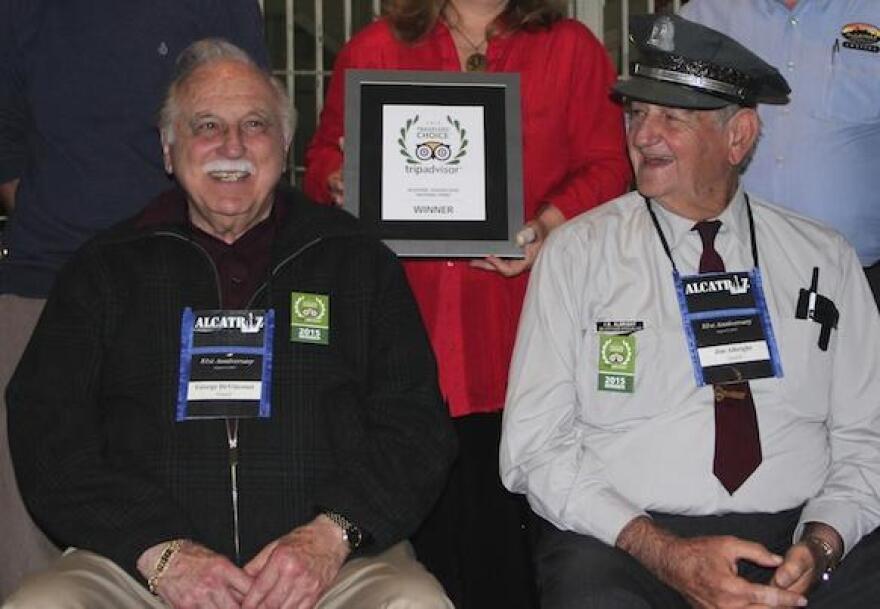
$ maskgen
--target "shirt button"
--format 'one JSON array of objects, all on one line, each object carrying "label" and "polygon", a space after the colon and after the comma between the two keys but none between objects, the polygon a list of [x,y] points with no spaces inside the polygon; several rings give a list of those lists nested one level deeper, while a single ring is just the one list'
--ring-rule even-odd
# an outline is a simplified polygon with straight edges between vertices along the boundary
[{"label": "shirt button", "polygon": [[454,262],[451,261],[447,261],[446,264],[447,267],[454,267]]},{"label": "shirt button", "polygon": [[779,155],[775,157],[775,160],[777,164],[781,164],[785,161],[784,156],[780,155]]},{"label": "shirt button", "polygon": [[790,71],[794,69],[795,65],[795,62],[793,61],[788,61],[786,64],[787,67]]},{"label": "shirt button", "polygon": [[789,115],[791,111],[790,110],[788,107],[784,107],[782,110],[782,114],[785,115]]},{"label": "shirt button", "polygon": [[797,17],[791,17],[789,20],[790,24],[793,25],[797,25],[798,23],[799,22]]}]

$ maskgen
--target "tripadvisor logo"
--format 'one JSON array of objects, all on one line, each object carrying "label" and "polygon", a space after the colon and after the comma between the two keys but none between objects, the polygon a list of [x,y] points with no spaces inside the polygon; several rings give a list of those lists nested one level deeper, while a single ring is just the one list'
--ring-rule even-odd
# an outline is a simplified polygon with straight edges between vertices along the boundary
[{"label": "tripadvisor logo", "polygon": [[408,165],[454,166],[459,164],[461,159],[467,154],[467,147],[469,143],[466,129],[462,127],[459,120],[447,115],[445,123],[441,121],[433,121],[425,123],[420,123],[420,117],[417,113],[413,118],[408,118],[400,130],[398,139],[399,151]]},{"label": "tripadvisor logo", "polygon": [[629,365],[632,360],[633,354],[633,350],[629,340],[624,337],[610,336],[612,337],[606,337],[602,344],[601,352],[602,363],[610,366],[623,368]]},{"label": "tripadvisor logo", "polygon": [[326,322],[327,306],[322,297],[318,295],[300,294],[294,301],[293,306],[294,316],[302,323],[307,323],[317,325],[324,325]]}]

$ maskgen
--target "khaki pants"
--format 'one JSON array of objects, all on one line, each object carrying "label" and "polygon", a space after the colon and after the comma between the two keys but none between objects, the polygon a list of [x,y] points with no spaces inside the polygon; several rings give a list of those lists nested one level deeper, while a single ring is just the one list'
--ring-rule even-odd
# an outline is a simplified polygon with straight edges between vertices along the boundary
[{"label": "khaki pants", "polygon": [[[168,609],[164,603],[110,560],[93,553],[81,550],[69,550],[47,570],[26,579],[21,589],[8,599],[2,609]],[[319,601],[315,609],[454,609],[437,580],[425,570],[415,558],[410,542],[402,542],[376,556],[352,559],[343,566],[332,586]]]},{"label": "khaki pants", "polygon": [[53,559],[59,555],[59,551],[34,524],[23,505],[16,482],[9,452],[5,396],[6,387],[27,344],[45,302],[41,299],[24,298],[8,294],[0,294],[0,601],[13,592],[25,574],[47,567]]}]

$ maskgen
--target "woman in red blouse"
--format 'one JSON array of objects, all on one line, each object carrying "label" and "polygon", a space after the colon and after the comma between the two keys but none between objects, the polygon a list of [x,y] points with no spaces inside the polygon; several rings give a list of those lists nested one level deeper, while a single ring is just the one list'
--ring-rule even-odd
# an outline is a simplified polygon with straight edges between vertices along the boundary
[{"label": "woman in red blouse", "polygon": [[[522,104],[524,223],[534,228],[537,239],[526,247],[524,260],[408,260],[403,262],[437,357],[441,388],[460,432],[460,458],[448,491],[437,508],[457,511],[457,522],[439,536],[447,543],[453,530],[459,538],[460,558],[494,574],[476,573],[487,600],[474,597],[469,567],[430,564],[460,606],[522,606],[522,594],[496,571],[514,569],[497,563],[520,560],[510,546],[518,531],[505,534],[499,529],[515,502],[501,489],[497,471],[497,445],[509,363],[529,269],[547,233],[564,220],[625,192],[631,174],[625,154],[622,111],[608,96],[616,74],[601,43],[580,22],[563,18],[562,0],[392,0],[386,3],[386,16],[361,30],[339,53],[318,129],[306,153],[305,193],[317,201],[341,203],[342,193],[340,139],[343,135],[344,73],[347,68],[511,72],[520,73]],[[463,571],[465,581],[451,582],[446,570]],[[487,586],[486,577],[495,578],[499,587]]]}]

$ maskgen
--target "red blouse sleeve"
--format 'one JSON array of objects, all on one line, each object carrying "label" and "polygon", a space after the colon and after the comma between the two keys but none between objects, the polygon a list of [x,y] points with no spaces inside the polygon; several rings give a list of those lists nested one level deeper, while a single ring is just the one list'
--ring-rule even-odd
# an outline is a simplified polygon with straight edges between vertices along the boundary
[{"label": "red blouse sleeve", "polygon": [[616,72],[604,48],[586,28],[578,28],[584,35],[578,35],[571,61],[571,90],[567,98],[567,154],[568,176],[548,193],[542,202],[553,205],[569,218],[628,191],[631,179],[631,168],[626,154],[622,106],[611,99],[610,90],[616,79]]},{"label": "red blouse sleeve", "polygon": [[306,150],[305,159],[306,168],[303,185],[305,194],[314,201],[325,203],[331,203],[330,193],[327,182],[328,176],[342,167],[343,155],[339,144],[344,132],[344,93],[345,71],[353,65],[350,45],[345,45],[337,55],[328,91],[317,129]]}]

